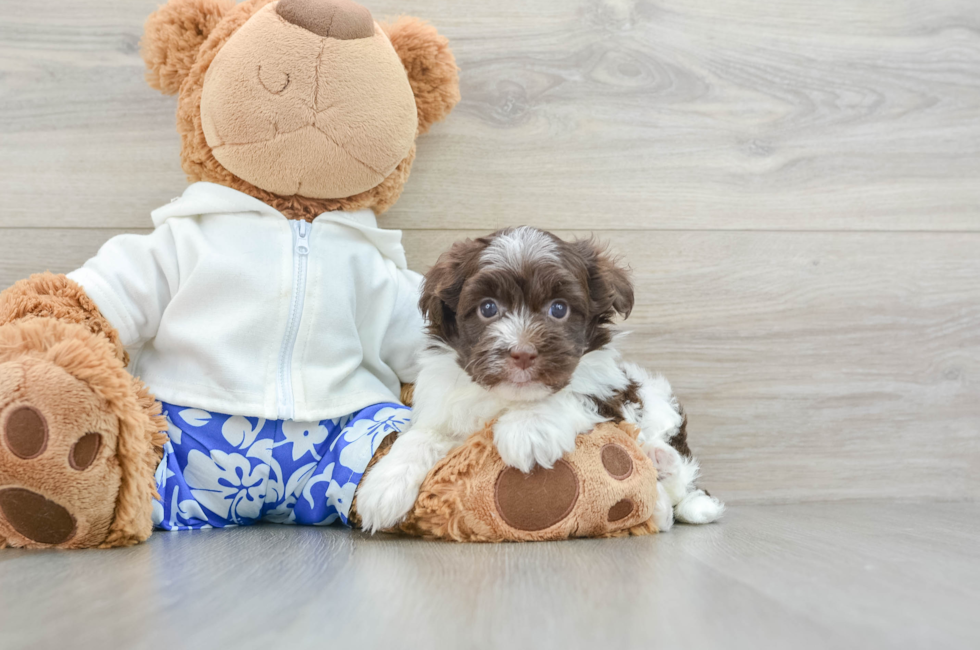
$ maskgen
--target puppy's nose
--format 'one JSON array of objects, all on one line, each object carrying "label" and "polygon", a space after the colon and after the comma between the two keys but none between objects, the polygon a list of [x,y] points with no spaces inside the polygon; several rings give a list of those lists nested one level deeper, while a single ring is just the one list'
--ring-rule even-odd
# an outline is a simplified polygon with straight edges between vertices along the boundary
[{"label": "puppy's nose", "polygon": [[280,0],[276,10],[283,19],[322,37],[328,37],[344,40],[350,40],[371,37],[374,33],[374,21],[368,9],[350,0]]},{"label": "puppy's nose", "polygon": [[537,356],[536,352],[532,352],[524,350],[519,351],[514,350],[509,353],[511,358],[519,369],[525,370],[532,366]]}]

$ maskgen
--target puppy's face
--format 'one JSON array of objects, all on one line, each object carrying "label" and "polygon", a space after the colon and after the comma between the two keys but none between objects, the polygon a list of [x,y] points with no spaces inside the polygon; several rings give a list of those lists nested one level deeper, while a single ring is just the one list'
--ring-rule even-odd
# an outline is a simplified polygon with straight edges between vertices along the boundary
[{"label": "puppy's face", "polygon": [[607,327],[616,313],[627,317],[633,305],[633,291],[627,275],[593,240],[566,242],[551,234],[527,227],[500,231],[488,237],[456,243],[427,274],[420,305],[429,322],[429,334],[454,348],[459,363],[477,384],[515,400],[537,400],[568,385],[582,355],[608,343],[612,337]]}]

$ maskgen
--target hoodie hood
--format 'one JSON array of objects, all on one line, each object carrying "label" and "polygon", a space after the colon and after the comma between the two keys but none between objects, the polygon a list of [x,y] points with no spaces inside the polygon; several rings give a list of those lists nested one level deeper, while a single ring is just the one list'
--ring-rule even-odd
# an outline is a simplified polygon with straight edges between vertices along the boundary
[{"label": "hoodie hood", "polygon": [[[155,227],[159,227],[168,220],[175,218],[200,217],[215,214],[232,214],[251,213],[266,217],[288,220],[282,213],[256,198],[228,187],[208,182],[198,182],[189,186],[180,197],[173,198],[170,203],[152,211],[151,216]],[[402,242],[402,231],[378,228],[376,216],[372,210],[364,209],[355,212],[334,211],[322,213],[314,219],[313,223],[329,221],[358,231],[387,258],[394,262],[399,269],[407,269],[407,262]]]}]

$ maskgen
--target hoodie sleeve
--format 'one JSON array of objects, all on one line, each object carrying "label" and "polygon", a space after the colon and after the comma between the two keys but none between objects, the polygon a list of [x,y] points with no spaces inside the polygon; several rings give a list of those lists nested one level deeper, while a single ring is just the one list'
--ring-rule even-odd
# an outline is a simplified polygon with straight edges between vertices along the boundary
[{"label": "hoodie sleeve", "polygon": [[383,340],[381,350],[381,360],[394,371],[402,383],[413,383],[418,375],[417,356],[425,344],[424,322],[419,306],[420,291],[422,282],[422,276],[410,270],[399,270],[395,275],[397,292],[392,316]]},{"label": "hoodie sleeve", "polygon": [[142,342],[155,336],[165,310],[178,287],[179,276],[175,241],[169,225],[165,223],[149,235],[124,234],[114,237],[103,245],[96,256],[90,259],[79,269],[68,274],[69,278],[78,283],[95,303],[104,317],[118,330],[122,344],[128,346]]}]

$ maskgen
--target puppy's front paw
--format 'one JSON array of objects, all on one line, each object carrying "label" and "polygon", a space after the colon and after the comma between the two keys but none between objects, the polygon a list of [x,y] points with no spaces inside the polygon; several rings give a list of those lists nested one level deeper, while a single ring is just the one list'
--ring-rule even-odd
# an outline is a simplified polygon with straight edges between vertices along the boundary
[{"label": "puppy's front paw", "polygon": [[419,486],[408,471],[397,462],[385,463],[389,459],[385,458],[378,463],[363,481],[357,493],[356,512],[360,515],[362,529],[373,533],[391,528],[401,522],[411,510],[418,495]]},{"label": "puppy's front paw", "polygon": [[674,512],[670,497],[658,482],[658,487],[657,501],[654,507],[653,518],[659,532],[668,532],[673,525],[674,521]]},{"label": "puppy's front paw", "polygon": [[648,445],[644,449],[647,455],[653,462],[657,469],[659,481],[664,481],[673,477],[678,471],[680,464],[680,457],[678,452],[670,446],[664,445]]},{"label": "puppy's front paw", "polygon": [[575,450],[575,432],[564,431],[548,423],[544,423],[531,418],[508,418],[504,415],[494,427],[494,441],[498,452],[505,464],[526,473],[530,472],[536,464],[549,470],[566,453]]}]

